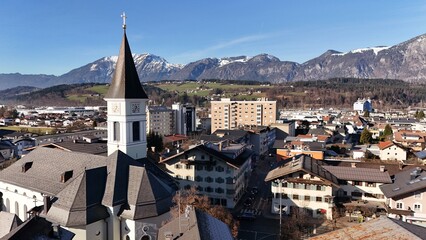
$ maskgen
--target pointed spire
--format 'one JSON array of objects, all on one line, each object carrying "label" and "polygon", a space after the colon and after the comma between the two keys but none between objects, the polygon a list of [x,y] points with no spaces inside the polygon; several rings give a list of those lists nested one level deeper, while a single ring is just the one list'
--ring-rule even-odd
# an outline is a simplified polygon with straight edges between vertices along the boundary
[{"label": "pointed spire", "polygon": [[143,89],[141,84],[139,78],[135,65],[127,38],[126,33],[126,17],[123,12],[123,27],[124,31],[122,43],[120,48],[120,52],[118,58],[110,87],[105,97],[106,98],[113,98],[136,99],[148,99],[147,95]]}]

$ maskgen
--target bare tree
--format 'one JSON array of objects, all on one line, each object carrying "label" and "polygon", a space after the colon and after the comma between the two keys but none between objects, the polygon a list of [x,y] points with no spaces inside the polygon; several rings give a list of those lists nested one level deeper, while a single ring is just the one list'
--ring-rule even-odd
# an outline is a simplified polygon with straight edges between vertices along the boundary
[{"label": "bare tree", "polygon": [[190,189],[186,190],[181,190],[174,195],[173,200],[174,205],[170,211],[173,218],[179,217],[179,209],[181,214],[183,214],[187,205],[192,205],[194,208],[205,212],[222,221],[229,226],[234,237],[238,236],[239,221],[235,220],[229,210],[222,206],[214,205],[210,204],[210,201],[207,196],[199,194],[195,187],[191,187]]}]

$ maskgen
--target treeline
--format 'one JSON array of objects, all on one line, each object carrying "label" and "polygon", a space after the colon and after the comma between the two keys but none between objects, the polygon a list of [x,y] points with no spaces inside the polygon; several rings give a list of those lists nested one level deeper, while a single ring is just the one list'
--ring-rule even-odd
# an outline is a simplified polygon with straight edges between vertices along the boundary
[{"label": "treeline", "polygon": [[382,79],[367,79],[345,78],[336,78],[327,80],[291,82],[281,84],[274,88],[267,90],[267,96],[277,100],[277,106],[284,108],[295,108],[318,107],[328,108],[333,107],[342,107],[351,108],[354,102],[359,98],[370,98],[373,102],[373,107],[378,109],[401,108],[412,106],[419,106],[426,101],[426,89],[424,84],[411,84],[400,80]]}]

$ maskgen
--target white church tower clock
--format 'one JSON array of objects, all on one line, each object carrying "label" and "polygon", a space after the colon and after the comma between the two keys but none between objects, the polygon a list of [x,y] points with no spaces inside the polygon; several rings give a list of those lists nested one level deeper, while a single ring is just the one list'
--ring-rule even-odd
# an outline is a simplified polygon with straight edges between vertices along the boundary
[{"label": "white church tower clock", "polygon": [[117,150],[120,150],[135,159],[145,158],[147,150],[146,133],[146,106],[148,98],[140,82],[129,45],[127,40],[126,31],[125,15],[123,13],[123,25],[124,33],[119,55],[116,65],[111,84],[105,98],[107,102],[107,111],[108,115],[107,119],[108,135],[108,156]]}]

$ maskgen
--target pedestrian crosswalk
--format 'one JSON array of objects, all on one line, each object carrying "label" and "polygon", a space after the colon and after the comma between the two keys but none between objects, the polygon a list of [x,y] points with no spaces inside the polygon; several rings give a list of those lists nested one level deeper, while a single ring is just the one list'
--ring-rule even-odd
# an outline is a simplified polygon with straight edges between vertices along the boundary
[{"label": "pedestrian crosswalk", "polygon": [[254,214],[252,215],[258,216],[262,215],[262,210],[256,209],[245,209],[247,208],[243,209],[240,212],[240,214]]}]

